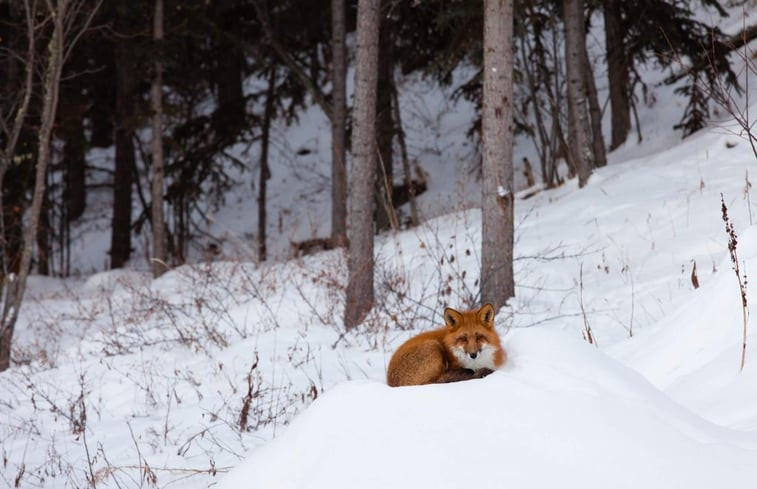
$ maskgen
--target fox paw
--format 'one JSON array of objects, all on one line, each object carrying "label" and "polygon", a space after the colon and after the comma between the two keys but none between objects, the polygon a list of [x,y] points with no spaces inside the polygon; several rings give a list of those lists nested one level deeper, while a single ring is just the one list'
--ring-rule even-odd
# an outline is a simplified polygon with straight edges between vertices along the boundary
[{"label": "fox paw", "polygon": [[488,368],[482,368],[474,371],[471,378],[475,378],[476,379],[485,377],[494,372],[492,370]]}]

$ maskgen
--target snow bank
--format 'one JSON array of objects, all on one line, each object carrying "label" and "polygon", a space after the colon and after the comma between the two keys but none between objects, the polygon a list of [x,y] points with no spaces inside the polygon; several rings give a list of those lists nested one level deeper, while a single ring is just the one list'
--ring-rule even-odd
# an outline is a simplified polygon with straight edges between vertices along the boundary
[{"label": "snow bank", "polygon": [[[749,406],[754,406],[757,401],[757,394],[752,387],[757,380],[757,359],[753,357],[757,351],[754,346],[757,341],[757,318],[747,315],[748,347],[745,368],[740,371],[743,330],[743,315],[739,285],[729,258],[725,257],[717,266],[721,273],[715,274],[670,314],[632,339],[611,348],[608,352],[623,363],[643,374],[652,383],[705,418],[726,426],[752,429],[757,416]],[[757,226],[753,226],[740,233],[737,250],[741,275],[747,274],[747,293],[749,306],[757,303],[757,291],[750,287],[749,276],[757,263]]]},{"label": "snow bank", "polygon": [[757,477],[757,439],[704,422],[670,400],[640,376],[584,343],[554,331],[530,329],[511,332],[504,343],[511,356],[506,368],[482,380],[419,387],[391,388],[377,382],[348,382],[328,392],[292,423],[287,432],[256,452],[223,479],[218,488],[404,488],[552,488],[557,487],[654,489],[736,487]]}]

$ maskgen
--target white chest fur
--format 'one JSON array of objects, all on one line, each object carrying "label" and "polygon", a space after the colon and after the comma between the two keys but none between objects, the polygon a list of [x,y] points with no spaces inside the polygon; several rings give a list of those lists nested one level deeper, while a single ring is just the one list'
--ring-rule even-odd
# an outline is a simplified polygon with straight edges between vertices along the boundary
[{"label": "white chest fur", "polygon": [[462,367],[467,369],[476,370],[486,368],[493,370],[495,369],[494,358],[496,351],[496,347],[489,345],[484,345],[478,354],[475,359],[470,357],[463,348],[457,347],[453,347],[453,353]]}]

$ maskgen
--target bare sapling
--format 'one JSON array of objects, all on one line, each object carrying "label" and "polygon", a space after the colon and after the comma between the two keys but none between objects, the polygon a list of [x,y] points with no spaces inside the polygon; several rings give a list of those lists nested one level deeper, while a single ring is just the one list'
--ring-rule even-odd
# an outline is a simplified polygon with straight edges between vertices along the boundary
[{"label": "bare sapling", "polygon": [[579,274],[579,303],[583,320],[584,328],[582,333],[584,340],[593,345],[598,346],[593,334],[586,312],[584,305],[583,296],[583,263],[581,263]]},{"label": "bare sapling", "polygon": [[728,214],[728,210],[721,193],[721,203],[722,217],[725,223],[726,232],[728,236],[728,246],[731,263],[737,279],[741,298],[743,327],[740,367],[740,371],[744,369],[745,362],[747,339],[747,326],[749,313],[748,309],[747,294],[747,278],[746,273],[742,273],[740,269],[737,253],[737,237],[733,225],[730,221]]}]

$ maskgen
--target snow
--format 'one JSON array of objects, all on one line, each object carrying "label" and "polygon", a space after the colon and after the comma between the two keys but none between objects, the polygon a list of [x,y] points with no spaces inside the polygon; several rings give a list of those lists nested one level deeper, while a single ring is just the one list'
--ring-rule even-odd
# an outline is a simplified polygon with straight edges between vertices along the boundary
[{"label": "snow", "polygon": [[694,488],[735,487],[757,476],[757,468],[752,462],[757,452],[757,441],[702,420],[675,403],[640,376],[580,340],[559,332],[533,328],[510,333],[504,346],[511,355],[509,366],[484,379],[448,385],[390,388],[378,382],[358,381],[342,384],[319,399],[278,438],[235,469],[219,483],[219,488],[257,487],[298,488],[386,487],[485,488],[513,487],[526,488],[569,487],[596,488]]},{"label": "snow", "polygon": [[[92,248],[71,250],[81,276],[64,280],[32,276],[14,338],[14,368],[0,374],[0,487],[66,488],[70,487],[293,488],[332,489],[363,487],[665,488],[748,487],[757,475],[757,322],[748,315],[746,365],[739,370],[744,323],[738,282],[730,263],[720,205],[722,194],[738,237],[739,267],[746,276],[748,305],[757,304],[751,274],[757,267],[757,227],[751,218],[757,209],[747,183],[757,160],[733,123],[724,120],[682,141],[670,128],[681,112],[671,87],[650,84],[649,98],[640,109],[644,141],[628,140],[581,190],[574,179],[553,190],[516,188],[515,296],[494,318],[509,360],[500,370],[483,379],[443,385],[391,388],[385,385],[386,366],[394,350],[410,336],[441,325],[444,306],[462,309],[478,304],[481,222],[479,185],[471,171],[472,147],[465,137],[472,107],[449,102],[449,93],[408,78],[402,93],[409,151],[429,174],[429,191],[419,199],[425,220],[420,227],[376,237],[376,306],[359,328],[345,333],[342,321],[347,273],[343,251],[259,263],[251,250],[255,195],[245,174],[208,225],[214,239],[221,235],[223,254],[216,260],[181,266],[154,281],[136,257],[128,270],[103,272],[101,262],[110,237],[97,216],[89,215],[91,228],[75,230]],[[271,231],[281,223],[286,232],[271,236],[274,257],[286,258],[290,240],[324,235],[329,204],[322,184],[329,153],[323,115],[312,109],[292,128],[277,127],[274,158],[286,159],[302,148],[312,150],[299,161],[313,178],[278,164],[271,183]],[[519,139],[516,162],[531,150]],[[596,344],[582,341],[585,328],[591,327]],[[690,281],[695,262],[699,289]]]}]

